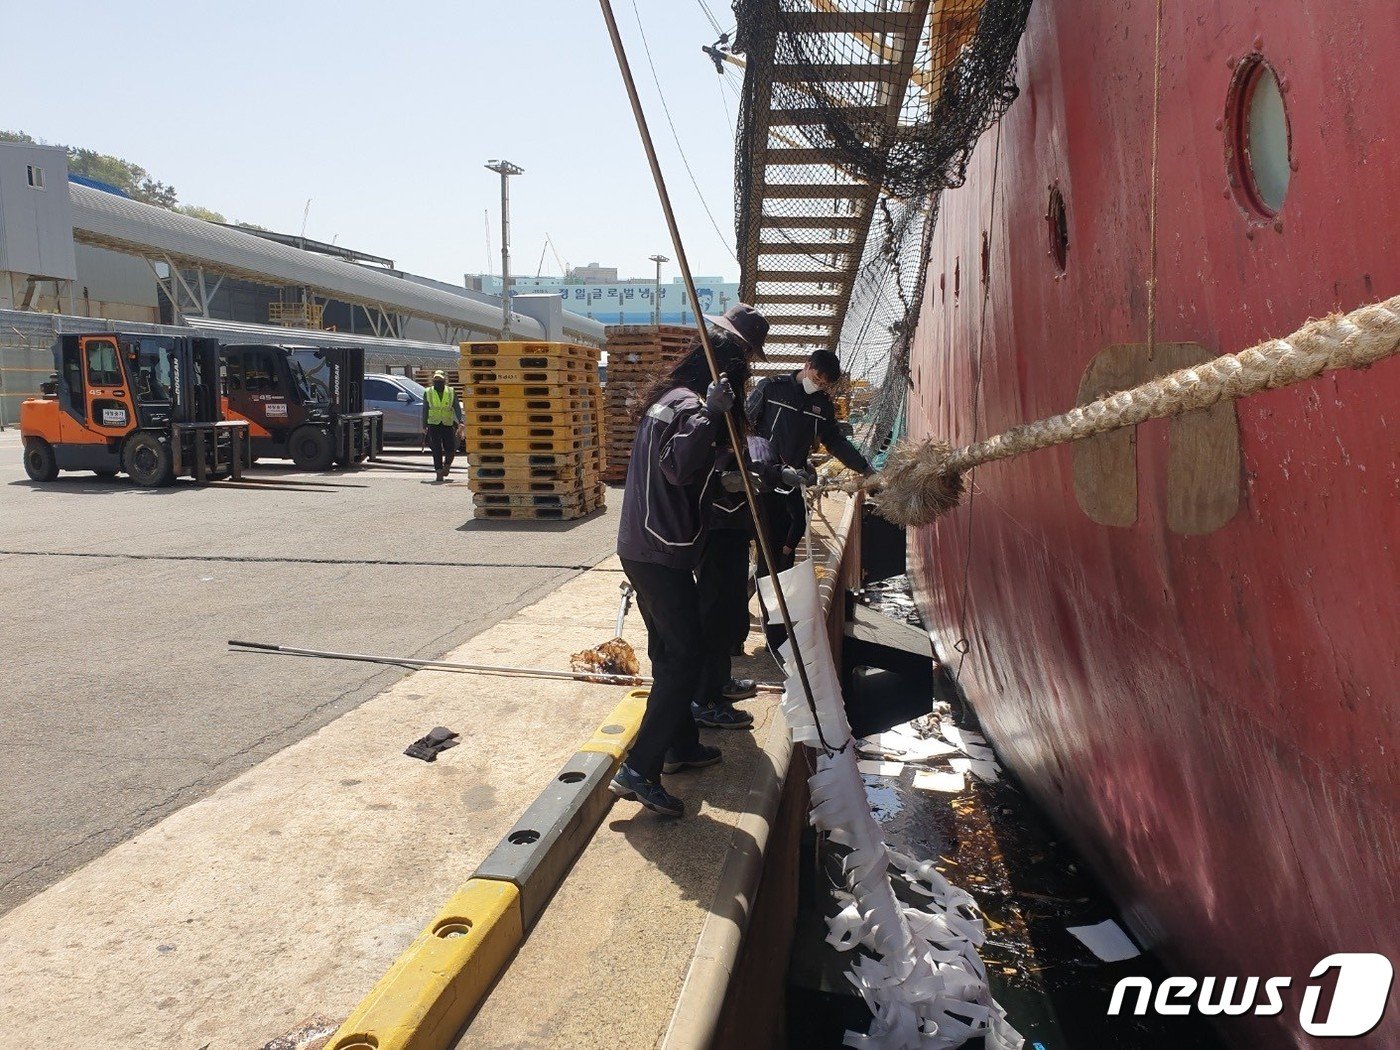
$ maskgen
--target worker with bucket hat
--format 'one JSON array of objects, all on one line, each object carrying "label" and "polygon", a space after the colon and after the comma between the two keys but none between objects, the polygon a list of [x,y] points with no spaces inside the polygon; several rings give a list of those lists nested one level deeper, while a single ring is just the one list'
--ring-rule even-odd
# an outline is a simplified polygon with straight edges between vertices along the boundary
[{"label": "worker with bucket hat", "polygon": [[718,453],[729,446],[727,415],[742,436],[745,426],[740,403],[751,360],[761,359],[769,322],[749,305],[739,304],[718,318],[708,318],[711,344],[720,378],[714,381],[698,337],[685,357],[656,381],[645,397],[629,463],[616,548],[646,625],[653,682],[636,740],[610,786],[614,793],[665,816],[683,817],[685,805],[661,785],[661,776],[707,767],[721,760],[720,750],[701,743],[692,702],[706,659],[701,597],[695,576],[705,546],[710,506],[720,490]]}]

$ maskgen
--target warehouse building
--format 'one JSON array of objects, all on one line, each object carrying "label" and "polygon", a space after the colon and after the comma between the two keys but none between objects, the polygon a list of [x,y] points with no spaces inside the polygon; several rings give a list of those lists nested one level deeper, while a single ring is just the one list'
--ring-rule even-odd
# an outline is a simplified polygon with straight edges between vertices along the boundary
[{"label": "warehouse building", "polygon": [[[69,178],[65,151],[54,147],[0,142],[0,308],[154,323],[185,324],[196,319],[214,319],[445,344],[500,337],[504,318],[499,296],[403,273],[390,260],[302,238],[209,222],[139,202],[87,180]],[[602,344],[603,324],[563,308],[558,296],[525,294],[513,297],[509,332],[518,339],[550,338]]]}]

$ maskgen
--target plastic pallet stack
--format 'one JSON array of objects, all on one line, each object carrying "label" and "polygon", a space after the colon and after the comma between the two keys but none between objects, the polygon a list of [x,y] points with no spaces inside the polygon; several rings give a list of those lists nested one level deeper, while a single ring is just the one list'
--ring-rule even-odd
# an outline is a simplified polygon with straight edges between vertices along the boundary
[{"label": "plastic pallet stack", "polygon": [[602,482],[603,408],[598,349],[563,343],[494,342],[461,344],[460,364],[470,482],[477,519],[573,520],[602,507],[606,488]]},{"label": "plastic pallet stack", "polygon": [[607,328],[608,380],[606,391],[607,461],[604,479],[611,483],[622,483],[625,479],[642,398],[655,379],[672,367],[687,351],[695,336],[695,328],[686,326],[624,325]]}]

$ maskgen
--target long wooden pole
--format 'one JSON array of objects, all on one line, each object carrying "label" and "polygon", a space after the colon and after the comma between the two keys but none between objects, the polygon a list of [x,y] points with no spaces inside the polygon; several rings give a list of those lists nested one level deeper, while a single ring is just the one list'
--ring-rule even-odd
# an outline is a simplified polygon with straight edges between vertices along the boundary
[{"label": "long wooden pole", "polygon": [[[599,0],[667,223],[676,257],[690,301],[696,307],[696,326],[713,381],[721,379],[703,315],[699,311],[699,302],[692,274],[651,135],[612,8],[610,0]],[[759,546],[772,580],[774,593],[788,638],[793,660],[823,748],[829,753],[835,751],[824,736],[815,700],[771,549],[768,536],[746,466],[747,454],[731,414],[725,412],[725,421],[731,445],[740,468],[739,473]]]}]

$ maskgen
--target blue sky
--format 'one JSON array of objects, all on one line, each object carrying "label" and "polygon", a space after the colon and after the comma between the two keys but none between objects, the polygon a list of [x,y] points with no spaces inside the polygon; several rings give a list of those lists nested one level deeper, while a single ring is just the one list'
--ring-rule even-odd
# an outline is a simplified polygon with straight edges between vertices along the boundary
[{"label": "blue sky", "polygon": [[[633,277],[652,273],[649,254],[673,254],[598,5],[590,0],[342,2],[160,4],[137,0],[57,3],[8,5],[0,57],[8,85],[0,103],[0,127],[122,156],[176,187],[182,202],[209,206],[231,218],[296,233],[310,197],[306,235],[392,258],[404,269],[455,282],[465,273],[499,269],[499,180],[482,165],[502,156],[526,168],[511,184],[513,273],[535,275],[547,232],[570,265],[599,261]],[[686,155],[724,237],[716,233],[683,166],[641,46],[633,0],[614,1],[695,273],[734,279],[732,124],[738,101],[699,49],[717,36],[699,0],[634,0]],[[707,0],[709,11],[730,31],[734,18],[725,0]],[[487,257],[483,209],[490,209],[492,257]],[[544,273],[559,271],[552,255],[546,255]]]}]

